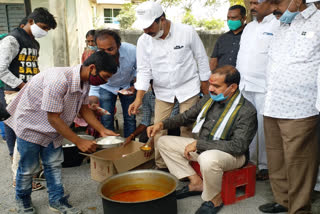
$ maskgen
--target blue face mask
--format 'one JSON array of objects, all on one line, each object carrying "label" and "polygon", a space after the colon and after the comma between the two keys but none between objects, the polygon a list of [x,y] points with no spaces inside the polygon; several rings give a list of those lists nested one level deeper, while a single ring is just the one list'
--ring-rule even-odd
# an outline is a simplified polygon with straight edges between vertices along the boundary
[{"label": "blue face mask", "polygon": [[97,46],[89,46],[88,44],[88,48],[91,50],[96,51],[98,50]]},{"label": "blue face mask", "polygon": [[225,92],[223,93],[221,93],[217,95],[213,95],[209,90],[209,94],[212,100],[216,102],[220,102],[226,100],[229,96],[230,95],[224,96],[224,94],[229,88],[230,86],[225,90]]},{"label": "blue face mask", "polygon": [[281,23],[290,24],[291,24],[291,23],[295,17],[295,16],[299,14],[299,11],[295,12],[291,12],[287,9],[282,15],[279,20],[280,20]]},{"label": "blue face mask", "polygon": [[294,12],[290,12],[288,9],[294,0],[291,0],[291,1],[288,6],[287,10],[283,13],[279,20],[282,23],[287,24],[291,24],[291,23],[295,17],[299,12],[300,11]]}]

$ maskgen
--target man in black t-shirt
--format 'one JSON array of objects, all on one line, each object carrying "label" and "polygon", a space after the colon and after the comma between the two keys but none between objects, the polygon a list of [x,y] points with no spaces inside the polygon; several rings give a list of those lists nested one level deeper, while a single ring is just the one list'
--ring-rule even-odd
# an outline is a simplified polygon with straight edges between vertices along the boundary
[{"label": "man in black t-shirt", "polygon": [[239,44],[242,32],[245,26],[246,14],[246,10],[243,6],[239,5],[235,5],[230,7],[228,12],[227,19],[227,23],[230,30],[219,37],[215,45],[210,61],[210,70],[212,71],[215,69],[224,65],[229,65],[236,66],[237,55],[239,48]]}]

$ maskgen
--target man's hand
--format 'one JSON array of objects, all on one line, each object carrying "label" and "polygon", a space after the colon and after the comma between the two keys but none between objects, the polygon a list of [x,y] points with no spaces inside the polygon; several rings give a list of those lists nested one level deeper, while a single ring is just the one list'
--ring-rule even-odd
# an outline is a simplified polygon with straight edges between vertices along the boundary
[{"label": "man's hand", "polygon": [[95,96],[89,96],[89,107],[90,109],[95,111],[97,108],[98,106],[99,108],[99,98]]},{"label": "man's hand", "polygon": [[22,89],[25,85],[25,83],[23,82],[17,87],[20,89]]},{"label": "man's hand", "polygon": [[129,109],[128,107],[128,112],[129,116],[134,115],[136,115],[138,112],[138,108],[142,105],[142,101],[141,100],[136,98],[134,102],[130,104]]},{"label": "man's hand", "polygon": [[147,159],[148,158],[153,154],[154,150],[154,138],[153,137],[145,144],[151,148],[151,149],[147,151],[144,151],[144,155]]},{"label": "man's hand", "polygon": [[121,134],[118,134],[112,131],[112,130],[105,129],[103,130],[100,132],[99,132],[101,136],[101,137],[110,136],[118,136]]},{"label": "man's hand", "polygon": [[131,88],[125,89],[129,92],[128,93],[123,95],[127,96],[131,96],[135,94],[136,90],[134,86],[129,87]]},{"label": "man's hand", "polygon": [[155,136],[157,132],[161,131],[163,128],[163,124],[164,123],[160,122],[156,124],[148,127],[147,130],[147,134],[149,138],[152,137],[154,137]]},{"label": "man's hand", "polygon": [[123,146],[127,146],[130,142],[131,144],[132,139],[133,141],[135,137],[134,134],[130,134],[125,140],[125,141],[123,145]]},{"label": "man's hand", "polygon": [[88,153],[92,153],[96,151],[96,141],[88,140],[87,140],[80,138],[81,139],[77,141],[76,145],[80,151]]},{"label": "man's hand", "polygon": [[200,91],[204,94],[202,95],[206,95],[209,94],[209,86],[208,81],[201,81]]},{"label": "man's hand", "polygon": [[193,143],[187,145],[185,148],[184,155],[186,159],[191,160],[190,152],[195,152],[197,149],[196,144],[197,146],[197,141],[196,141],[192,142]]}]

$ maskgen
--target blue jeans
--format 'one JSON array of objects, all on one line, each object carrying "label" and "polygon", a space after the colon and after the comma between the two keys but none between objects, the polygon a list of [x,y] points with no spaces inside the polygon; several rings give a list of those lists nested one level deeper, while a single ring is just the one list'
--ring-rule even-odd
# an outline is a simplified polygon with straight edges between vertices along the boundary
[{"label": "blue jeans", "polygon": [[64,190],[61,181],[61,165],[64,159],[62,147],[56,148],[53,147],[53,143],[50,143],[48,147],[44,147],[40,145],[29,142],[19,138],[17,138],[17,148],[19,153],[21,157],[19,162],[19,166],[17,171],[16,182],[16,198],[17,202],[22,202],[25,204],[31,202],[32,182],[32,177],[33,175],[39,167],[39,155],[40,155],[44,169],[44,174],[46,178],[47,186],[49,197],[49,203],[51,204],[57,201],[62,198],[64,194]]},{"label": "blue jeans", "polygon": [[9,152],[9,155],[12,157],[14,149],[16,138],[16,136],[14,130],[10,128],[10,127],[5,124],[4,126],[5,130],[6,141]]},{"label": "blue jeans", "polygon": [[[117,96],[110,92],[104,89],[100,88],[99,92],[100,96],[99,102],[101,107],[107,110],[112,114],[110,115],[106,115],[102,116],[101,121],[105,128],[109,129],[114,131],[114,111],[117,98]],[[124,126],[124,138],[128,137],[131,133],[135,131],[136,127],[136,119],[134,115],[130,116],[128,114],[128,108],[131,103],[135,100],[135,95],[126,96],[121,94],[117,95],[119,96],[123,112]]]}]

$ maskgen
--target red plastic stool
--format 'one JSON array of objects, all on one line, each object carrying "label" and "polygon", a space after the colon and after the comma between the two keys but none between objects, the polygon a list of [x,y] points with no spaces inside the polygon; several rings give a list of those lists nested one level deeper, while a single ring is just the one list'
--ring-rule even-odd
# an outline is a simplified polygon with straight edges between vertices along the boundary
[{"label": "red plastic stool", "polygon": [[[223,202],[225,205],[232,204],[238,201],[254,196],[255,192],[255,184],[256,178],[255,180],[256,172],[256,166],[251,163],[250,163],[245,166],[245,167],[238,169],[233,170],[224,172],[223,177],[221,194]],[[190,164],[199,176],[202,177],[200,170],[200,166],[199,166],[198,162],[190,162]],[[244,194],[239,196],[236,195],[236,189],[243,187],[244,189]]]}]

